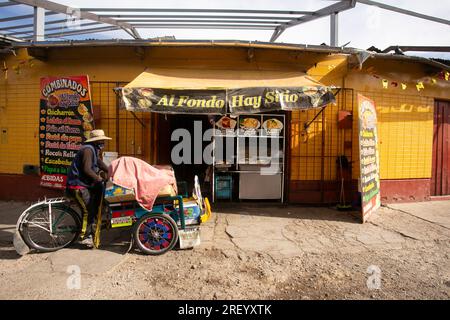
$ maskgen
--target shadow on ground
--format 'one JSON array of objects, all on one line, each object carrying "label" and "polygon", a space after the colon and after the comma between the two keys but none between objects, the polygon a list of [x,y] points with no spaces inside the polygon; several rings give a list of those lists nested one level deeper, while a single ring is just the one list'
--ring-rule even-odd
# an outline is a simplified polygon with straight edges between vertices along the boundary
[{"label": "shadow on ground", "polygon": [[358,218],[359,212],[355,210],[341,211],[337,210],[336,207],[308,207],[297,205],[288,205],[270,202],[266,203],[255,202],[241,203],[230,203],[221,202],[213,204],[213,212],[231,214],[254,216],[283,218],[294,219],[320,220],[325,221],[330,221],[350,223],[360,223],[360,219]]},{"label": "shadow on ground", "polygon": [[[131,240],[131,230],[116,230],[102,230],[100,248],[96,249],[92,249],[76,241],[65,249],[83,250],[92,250],[107,251],[118,254],[124,255],[129,251]],[[18,259],[21,257],[14,248],[13,241],[13,233],[15,229],[15,227],[7,228],[9,231],[0,230],[0,259]],[[39,252],[31,251],[30,254],[39,254]]]},{"label": "shadow on ground", "polygon": [[[355,216],[359,213],[356,211],[339,211],[335,208],[294,206],[271,202],[256,202],[226,203],[225,202],[213,204],[213,212],[218,215],[225,214],[260,217],[267,217],[306,220],[315,221],[330,221],[347,223],[352,224],[360,224],[360,220]],[[20,215],[27,206],[25,203],[5,203],[0,203],[0,259],[18,259],[21,257],[16,252],[13,245],[13,237],[16,222]],[[132,230],[130,226],[126,228],[110,229],[102,229],[101,244],[99,251],[108,251],[115,254],[124,255],[129,252],[135,254],[140,254],[140,251],[131,246],[131,236]],[[92,250],[77,241],[65,249],[68,250],[81,251]]]}]

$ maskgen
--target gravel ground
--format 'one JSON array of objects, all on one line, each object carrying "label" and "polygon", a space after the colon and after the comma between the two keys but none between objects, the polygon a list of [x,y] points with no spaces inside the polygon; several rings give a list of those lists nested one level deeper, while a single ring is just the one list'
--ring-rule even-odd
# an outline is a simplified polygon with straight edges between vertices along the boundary
[{"label": "gravel ground", "polygon": [[[443,226],[421,219],[403,211],[383,208],[367,223],[362,225],[349,218],[342,218],[342,214],[326,208],[307,208],[291,207],[277,208],[286,211],[286,217],[269,217],[264,214],[254,214],[265,210],[258,207],[223,210],[202,228],[202,245],[192,250],[174,250],[160,256],[146,256],[134,250],[126,254],[112,250],[87,250],[78,247],[65,249],[56,253],[32,253],[19,258],[7,237],[0,237],[0,299],[236,299],[448,299],[450,295],[450,272],[449,257],[450,231]],[[64,265],[60,263],[63,254],[83,260],[86,266],[81,268],[81,289],[67,289],[69,275]],[[254,226],[244,234],[238,229],[244,218],[248,225]],[[273,219],[277,219],[279,227],[271,234],[264,228],[273,225]],[[368,289],[368,284],[379,285],[376,289]],[[273,212],[276,208],[268,208],[267,212]],[[288,243],[291,249],[285,250]],[[254,239],[262,239],[260,243]]]}]

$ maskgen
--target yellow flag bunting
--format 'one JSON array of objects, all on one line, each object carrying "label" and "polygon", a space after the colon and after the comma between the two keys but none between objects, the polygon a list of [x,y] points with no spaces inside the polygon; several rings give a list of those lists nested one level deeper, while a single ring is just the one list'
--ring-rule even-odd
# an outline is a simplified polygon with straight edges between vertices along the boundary
[{"label": "yellow flag bunting", "polygon": [[[435,85],[438,83],[438,79],[448,81],[450,80],[450,72],[446,71],[441,71],[441,72],[432,77],[428,77],[424,80],[415,82],[415,86],[418,92],[426,88],[424,83]],[[394,81],[388,80],[390,79],[383,78],[373,72],[373,68],[368,68],[367,72],[377,79],[381,79],[381,84],[384,90],[390,87],[400,88],[405,91],[408,87],[408,84],[406,83]]]}]

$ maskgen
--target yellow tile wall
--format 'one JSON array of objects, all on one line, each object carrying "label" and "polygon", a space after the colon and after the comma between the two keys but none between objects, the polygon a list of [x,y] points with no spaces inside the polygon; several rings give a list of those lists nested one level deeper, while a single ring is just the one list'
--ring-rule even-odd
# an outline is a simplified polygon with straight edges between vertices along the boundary
[{"label": "yellow tile wall", "polygon": [[39,165],[39,130],[38,126],[39,120],[39,83],[35,84],[24,84],[12,86],[8,86],[4,84],[0,85],[0,127],[8,129],[8,139],[6,144],[0,142],[0,172],[11,173],[23,173],[23,164],[28,164]]},{"label": "yellow tile wall", "polygon": [[[380,91],[359,91],[365,96],[374,100],[377,109],[380,164],[380,179],[400,179],[431,178],[433,137],[433,112],[434,98],[418,95],[406,95],[387,93]],[[308,139],[305,143],[300,134],[303,128],[303,124],[310,121],[318,111],[315,110],[292,112],[290,149],[291,155],[291,163],[290,180],[321,180],[322,174],[322,163],[321,159],[322,147],[322,130],[325,138],[324,156],[324,180],[336,180],[337,167],[335,162],[337,155],[344,154],[352,160],[352,177],[357,180],[359,176],[358,126],[357,102],[356,98],[357,92],[349,91],[338,94],[337,105],[345,105],[346,110],[352,110],[352,94],[354,107],[353,128],[353,135],[351,130],[337,130],[337,113],[340,107],[334,106],[327,106],[325,113],[324,127],[322,127],[322,119],[320,115],[310,127]],[[353,150],[343,150],[343,140],[353,142]]]},{"label": "yellow tile wall", "polygon": [[[7,144],[0,144],[0,173],[6,173],[19,174],[23,173],[23,164],[39,165],[39,103],[40,95],[39,80],[35,83],[15,85],[0,84],[0,128],[8,128],[8,139]],[[101,107],[101,119],[96,122],[96,128],[102,128],[112,139],[106,143],[105,151],[119,151],[119,154],[137,154],[140,146],[142,158],[149,159],[152,151],[150,143],[150,113],[140,113],[136,115],[147,127],[143,128],[127,110],[119,110],[119,134],[121,150],[117,150],[116,139],[117,134],[116,121],[116,97],[112,89],[117,85],[113,82],[91,82],[91,97],[93,107]]]},{"label": "yellow tile wall", "polygon": [[[375,92],[361,91],[360,93],[374,101],[376,106],[378,122],[379,149],[380,159],[380,179],[399,179],[430,178],[431,174],[433,139],[433,123],[434,101],[432,97],[417,95],[406,95],[385,93],[379,91]],[[358,149],[356,144],[353,153],[355,161],[353,173],[353,178],[357,179],[359,174],[359,164],[357,156]],[[357,121],[354,121],[354,141],[357,141]]]}]

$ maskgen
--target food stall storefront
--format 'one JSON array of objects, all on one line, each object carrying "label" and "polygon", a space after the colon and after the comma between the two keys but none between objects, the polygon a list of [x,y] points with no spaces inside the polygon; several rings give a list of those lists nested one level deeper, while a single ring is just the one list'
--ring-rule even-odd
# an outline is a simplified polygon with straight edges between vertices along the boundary
[{"label": "food stall storefront", "polygon": [[125,86],[115,90],[121,97],[121,106],[132,112],[154,112],[161,113],[166,125],[158,128],[159,147],[157,151],[161,159],[170,159],[178,180],[193,181],[192,177],[198,175],[213,200],[259,200],[284,201],[285,170],[286,166],[285,146],[288,142],[286,112],[297,110],[317,109],[317,114],[330,103],[334,103],[337,88],[325,86],[303,73],[294,71],[246,70],[225,70],[153,68],[146,70]]}]

